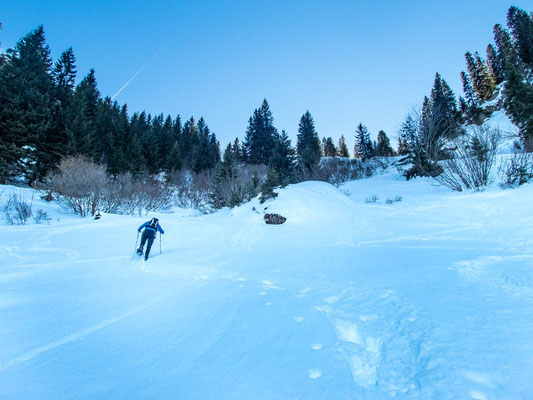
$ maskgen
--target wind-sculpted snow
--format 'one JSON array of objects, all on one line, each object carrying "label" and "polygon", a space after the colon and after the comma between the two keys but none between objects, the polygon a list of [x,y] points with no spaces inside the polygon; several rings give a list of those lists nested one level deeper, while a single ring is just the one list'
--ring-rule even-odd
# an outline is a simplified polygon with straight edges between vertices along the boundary
[{"label": "wind-sculpted snow", "polygon": [[[238,208],[195,218],[186,213],[157,215],[165,231],[160,255],[158,236],[148,262],[132,258],[138,226],[148,218],[105,215],[99,221],[68,216],[55,205],[36,199],[34,207],[46,209],[52,219],[49,225],[0,226],[0,399],[504,399],[527,399],[533,396],[533,186],[510,190],[492,188],[480,193],[454,193],[421,179],[405,182],[395,175],[384,175],[348,183],[338,189],[322,182],[308,182],[281,189],[277,198],[260,205],[257,199]],[[264,212],[276,212],[288,218],[286,224],[274,226],[264,224]]]}]

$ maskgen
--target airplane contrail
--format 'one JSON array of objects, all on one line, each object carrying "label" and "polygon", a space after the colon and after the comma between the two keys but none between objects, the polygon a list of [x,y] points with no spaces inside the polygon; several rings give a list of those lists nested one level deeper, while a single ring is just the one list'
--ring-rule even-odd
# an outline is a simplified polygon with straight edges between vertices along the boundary
[{"label": "airplane contrail", "polygon": [[131,82],[149,65],[153,60],[162,50],[165,46],[166,45],[163,45],[138,71],[111,97],[111,100],[114,100]]}]

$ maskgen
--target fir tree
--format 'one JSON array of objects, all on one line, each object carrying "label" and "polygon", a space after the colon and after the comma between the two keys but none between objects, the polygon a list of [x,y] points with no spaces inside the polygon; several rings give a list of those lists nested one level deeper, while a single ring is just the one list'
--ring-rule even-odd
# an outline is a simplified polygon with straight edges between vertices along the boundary
[{"label": "fir tree", "polygon": [[264,99],[262,106],[254,111],[252,117],[250,117],[244,143],[246,154],[247,162],[253,164],[262,164],[266,165],[271,155],[274,142],[274,138],[277,133],[277,131],[273,124],[273,117],[266,99]]},{"label": "fir tree", "polygon": [[357,154],[362,161],[365,161],[371,157],[372,157],[372,144],[368,130],[366,126],[361,123],[356,128],[355,142],[356,141]]},{"label": "fir tree", "polygon": [[498,85],[504,81],[504,75],[502,61],[500,56],[497,52],[495,48],[492,44],[489,44],[486,49],[487,57],[487,63],[491,70],[492,74],[493,74]]},{"label": "fir tree", "polygon": [[338,143],[338,153],[340,157],[348,158],[350,157],[347,145],[346,144],[345,139],[343,135],[341,135],[341,136]]},{"label": "fir tree", "polygon": [[514,41],[518,56],[520,59],[530,70],[533,69],[533,15],[530,15],[525,11],[513,6],[508,10],[507,20],[507,24],[510,29]]},{"label": "fir tree", "polygon": [[231,152],[232,150],[233,157],[237,163],[242,162],[246,160],[245,157],[244,151],[239,140],[239,138],[236,138],[232,145]]},{"label": "fir tree", "polygon": [[61,133],[54,130],[54,84],[51,74],[52,63],[48,46],[46,45],[43,27],[41,26],[18,41],[14,49],[8,51],[4,65],[0,71],[0,180],[5,181],[14,176],[23,173],[31,181],[41,178],[49,170],[55,166],[64,150],[65,141],[63,137],[57,137]]},{"label": "fir tree", "polygon": [[390,140],[386,134],[383,130],[380,130],[377,137],[376,154],[377,156],[384,157],[391,157],[395,155],[394,151],[391,146],[390,144]]},{"label": "fir tree", "polygon": [[319,164],[321,155],[320,142],[317,132],[316,132],[313,119],[308,110],[300,119],[297,140],[297,151],[300,165],[309,171],[312,171]]},{"label": "fir tree", "polygon": [[100,96],[97,86],[94,71],[91,69],[89,73],[78,85],[73,96],[66,113],[65,129],[70,141],[70,154],[77,154],[92,158],[95,156],[96,132],[96,118],[98,103]]},{"label": "fir tree", "polygon": [[59,59],[54,65],[52,72],[58,93],[58,98],[62,103],[66,103],[74,93],[76,74],[77,74],[76,65],[76,59],[71,47],[62,53]]},{"label": "fir tree", "polygon": [[533,151],[533,81],[531,77],[530,54],[529,50],[531,43],[523,43],[527,38],[531,39],[528,33],[529,29],[533,23],[532,19],[524,12],[511,6],[508,15],[508,24],[511,29],[512,35],[499,25],[494,26],[495,40],[502,62],[505,79],[504,98],[504,106],[506,113],[519,128],[519,134],[527,151]]},{"label": "fir tree", "polygon": [[338,155],[338,153],[337,148],[336,148],[332,137],[327,137],[329,138],[323,138],[322,145],[323,149],[323,153],[325,157],[334,157]]},{"label": "fir tree", "polygon": [[180,146],[179,147],[179,142],[176,140],[173,145],[169,154],[168,155],[166,162],[166,167],[167,171],[178,171],[182,169],[183,165]]}]

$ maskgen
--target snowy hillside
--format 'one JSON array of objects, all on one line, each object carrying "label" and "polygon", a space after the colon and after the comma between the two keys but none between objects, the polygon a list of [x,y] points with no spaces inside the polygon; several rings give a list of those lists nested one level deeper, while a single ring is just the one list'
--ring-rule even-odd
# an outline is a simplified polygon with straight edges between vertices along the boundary
[{"label": "snowy hillside", "polygon": [[[37,199],[33,208],[45,208],[52,217],[50,225],[0,226],[0,399],[511,399],[533,398],[533,185],[526,185],[514,190],[456,193],[419,178],[408,182],[391,173],[364,180],[349,182],[339,189],[322,182],[306,182],[281,190],[278,198],[261,205],[255,200],[236,209],[199,217],[176,214],[158,214],[164,232],[161,255],[157,238],[150,261],[132,260],[137,227],[148,218],[106,215],[100,220],[73,218]],[[281,226],[264,225],[264,212],[278,212],[289,219]]]}]

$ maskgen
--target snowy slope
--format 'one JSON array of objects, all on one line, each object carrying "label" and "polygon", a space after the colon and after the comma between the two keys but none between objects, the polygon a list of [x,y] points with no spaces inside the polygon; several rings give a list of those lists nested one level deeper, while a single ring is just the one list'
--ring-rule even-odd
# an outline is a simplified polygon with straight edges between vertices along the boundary
[{"label": "snowy slope", "polygon": [[[159,242],[154,243],[153,256],[148,262],[132,260],[137,228],[146,218],[106,215],[99,221],[66,217],[58,219],[59,210],[50,225],[0,226],[0,399],[513,399],[525,399],[533,397],[533,185],[504,191],[495,188],[479,193],[454,193],[420,179],[406,182],[391,173],[365,180],[349,182],[338,190],[323,182],[307,182],[282,189],[278,198],[261,206],[257,201],[207,216],[159,215],[166,234],[162,237],[163,253],[159,255]],[[280,213],[289,218],[283,226],[266,226],[262,219],[263,211]],[[376,203],[365,202],[372,195],[379,197]],[[401,202],[385,203],[400,195]]]}]

